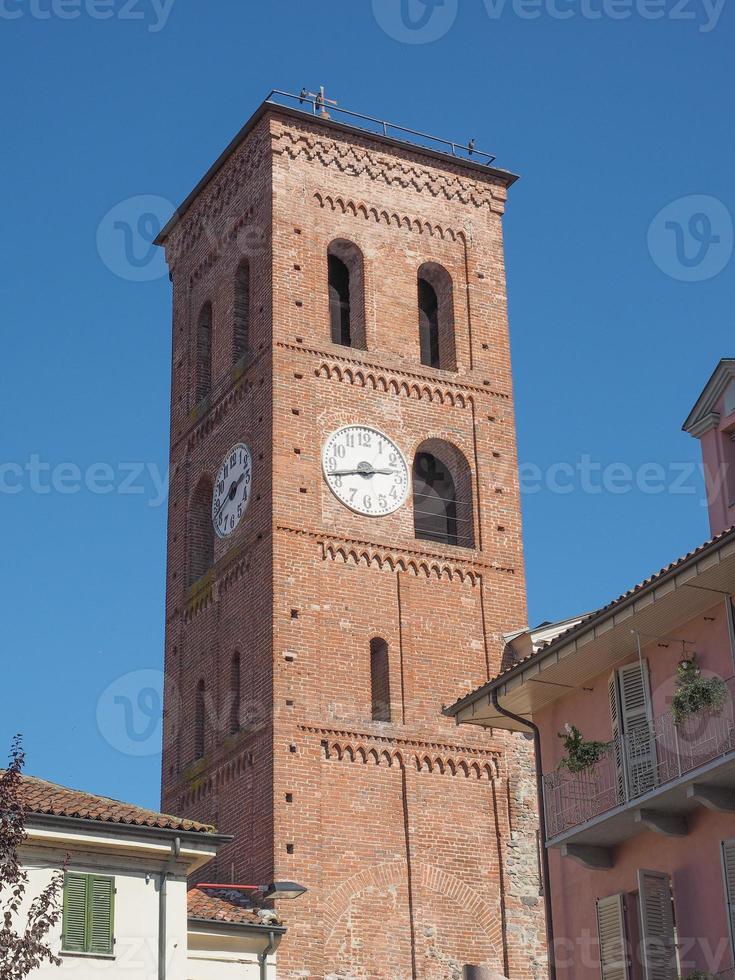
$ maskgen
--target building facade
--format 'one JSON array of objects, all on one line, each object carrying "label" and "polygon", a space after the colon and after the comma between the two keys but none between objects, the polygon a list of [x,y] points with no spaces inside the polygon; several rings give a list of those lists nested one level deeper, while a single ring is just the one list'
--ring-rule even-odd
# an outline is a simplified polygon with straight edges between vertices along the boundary
[{"label": "building facade", "polygon": [[92,980],[102,974],[113,980],[229,980],[276,980],[275,952],[285,931],[270,910],[263,915],[251,903],[230,892],[188,890],[188,877],[207,864],[227,841],[209,826],[54,784],[36,777],[22,776],[20,789],[26,835],[18,856],[27,877],[25,901],[18,918],[21,925],[32,902],[58,876],[64,878],[60,898],[63,913],[44,941],[62,964],[45,961],[31,975],[54,976],[59,969],[72,980]]},{"label": "building facade", "polygon": [[525,598],[501,224],[511,173],[268,102],[264,103],[161,233],[173,282],[173,345],[163,798],[166,806],[215,823],[235,840],[204,873],[215,880],[256,881],[296,877],[310,890],[289,912],[289,933],[279,953],[279,971],[290,977],[455,978],[474,965],[518,979],[544,975],[532,758],[526,741],[504,733],[458,732],[440,709],[459,689],[486,681],[499,668],[504,632],[525,624]]},{"label": "building facade", "polygon": [[702,439],[712,539],[536,649],[526,637],[525,655],[493,680],[449,709],[458,721],[474,725],[538,730],[537,763],[542,776],[556,970],[559,980],[667,980],[735,977],[735,624],[732,601],[735,590],[735,529],[730,527],[732,493],[731,432],[735,430],[735,363],[722,361],[685,424],[685,430]]}]

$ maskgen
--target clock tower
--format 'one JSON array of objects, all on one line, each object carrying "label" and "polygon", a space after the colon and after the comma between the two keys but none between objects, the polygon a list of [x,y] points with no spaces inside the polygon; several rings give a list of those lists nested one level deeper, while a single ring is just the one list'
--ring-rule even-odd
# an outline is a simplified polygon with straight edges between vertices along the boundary
[{"label": "clock tower", "polygon": [[278,907],[290,927],[279,953],[279,974],[286,978],[445,978],[505,976],[524,980],[545,975],[531,746],[514,735],[457,729],[441,708],[488,679],[503,665],[504,635],[525,625],[526,615],[501,220],[514,175],[446,144],[382,126],[373,134],[346,114],[330,120],[321,100],[292,108],[269,98],[246,124],[161,232],[173,285],[173,339],[162,804],[234,836],[203,879],[255,883],[290,878],[309,888],[300,900]]}]

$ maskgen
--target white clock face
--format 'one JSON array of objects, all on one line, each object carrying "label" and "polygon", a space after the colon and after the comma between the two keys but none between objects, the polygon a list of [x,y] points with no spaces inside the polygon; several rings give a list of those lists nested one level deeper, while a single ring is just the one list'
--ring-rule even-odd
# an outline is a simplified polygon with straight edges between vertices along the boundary
[{"label": "white clock face", "polygon": [[223,539],[234,532],[241,520],[250,502],[252,477],[252,456],[250,448],[243,442],[232,447],[223,461],[217,474],[214,487],[212,505],[212,520],[217,535]]},{"label": "white clock face", "polygon": [[350,425],[337,430],[329,436],[324,445],[322,455],[322,465],[325,478],[331,490],[340,501],[356,512],[371,516],[384,516],[396,510],[405,502],[409,484],[408,469],[405,459],[395,443],[378,430],[363,425]]}]

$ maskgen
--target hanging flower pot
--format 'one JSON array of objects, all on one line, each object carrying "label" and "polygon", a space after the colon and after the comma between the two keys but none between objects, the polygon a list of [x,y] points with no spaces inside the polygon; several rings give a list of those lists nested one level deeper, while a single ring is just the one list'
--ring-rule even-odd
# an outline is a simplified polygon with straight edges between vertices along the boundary
[{"label": "hanging flower pot", "polygon": [[584,739],[579,729],[567,723],[563,732],[558,733],[558,737],[563,740],[566,756],[560,762],[558,768],[567,770],[574,775],[590,770],[609,751],[611,743]]},{"label": "hanging flower pot", "polygon": [[676,689],[672,699],[672,714],[676,725],[704,710],[708,710],[718,714],[725,705],[728,693],[724,680],[718,677],[703,677],[694,653],[691,658],[682,661],[678,664],[675,685]]}]

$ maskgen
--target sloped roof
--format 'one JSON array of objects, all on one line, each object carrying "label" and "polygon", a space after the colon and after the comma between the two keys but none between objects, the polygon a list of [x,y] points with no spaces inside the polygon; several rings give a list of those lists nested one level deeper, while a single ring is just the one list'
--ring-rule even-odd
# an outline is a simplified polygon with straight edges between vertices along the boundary
[{"label": "sloped roof", "polygon": [[735,378],[735,359],[729,358],[723,358],[718,363],[696,402],[682,426],[683,430],[699,438],[709,425],[714,408],[722,394],[728,386]]},{"label": "sloped roof", "polygon": [[589,614],[526,657],[508,667],[493,678],[463,696],[450,706],[443,709],[446,715],[454,715],[467,702],[482,692],[491,689],[514,674],[522,672],[528,665],[545,657],[554,649],[562,646],[572,638],[584,633],[615,612],[622,606],[646,590],[657,585],[668,576],[680,570],[684,565],[701,557],[705,552],[717,550],[727,539],[735,538],[735,526],[732,526],[654,573],[604,606]]},{"label": "sloped roof", "polygon": [[213,922],[220,922],[236,924],[265,925],[263,921],[247,895],[239,891],[225,888],[215,890],[211,889],[203,890],[195,886],[187,892],[188,917]]},{"label": "sloped roof", "polygon": [[215,827],[194,821],[153,811],[132,804],[70,788],[33,776],[23,774],[21,778],[21,801],[30,814],[54,815],[109,823],[206,834],[215,834]]}]

